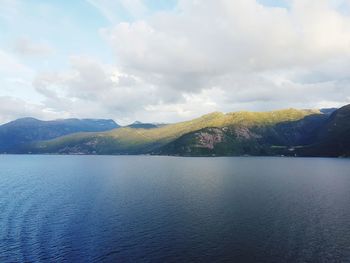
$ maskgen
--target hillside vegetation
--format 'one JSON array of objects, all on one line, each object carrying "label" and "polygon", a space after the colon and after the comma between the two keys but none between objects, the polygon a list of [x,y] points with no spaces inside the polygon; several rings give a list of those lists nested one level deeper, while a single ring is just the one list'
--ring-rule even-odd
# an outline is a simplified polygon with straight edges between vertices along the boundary
[{"label": "hillside vegetation", "polygon": [[128,127],[120,128],[105,132],[91,133],[80,133],[59,138],[50,141],[40,142],[30,149],[33,152],[51,153],[100,154],[139,154],[150,153],[175,154],[160,149],[166,145],[174,141],[184,135],[207,128],[215,128],[231,130],[236,127],[244,127],[253,131],[257,129],[263,130],[272,128],[281,123],[288,123],[303,120],[306,116],[316,115],[323,116],[319,111],[287,109],[283,110],[267,112],[238,112],[225,114],[218,112],[211,113],[190,121],[167,125],[159,128],[149,129],[136,129]]},{"label": "hillside vegetation", "polygon": [[[0,138],[8,138],[7,152],[17,153],[66,154],[146,154],[192,156],[240,156],[244,155],[267,156],[350,156],[350,104],[339,109],[305,110],[288,109],[268,112],[250,112],[246,111],[227,113],[214,112],[192,120],[173,124],[160,125],[136,122],[130,125],[122,127],[109,120],[76,120],[76,119],[46,122],[30,119],[19,120],[0,126]],[[1,145],[5,145],[7,141],[3,141]]]}]

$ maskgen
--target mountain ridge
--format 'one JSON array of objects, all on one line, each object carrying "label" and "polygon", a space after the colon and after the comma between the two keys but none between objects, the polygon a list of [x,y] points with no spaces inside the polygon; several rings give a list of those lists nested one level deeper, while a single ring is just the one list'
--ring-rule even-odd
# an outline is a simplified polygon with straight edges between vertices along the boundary
[{"label": "mountain ridge", "polygon": [[[16,153],[26,153],[45,154],[49,153],[62,154],[109,154],[113,155],[130,154],[175,155],[186,156],[240,156],[244,155],[263,156],[328,156],[332,157],[341,156],[350,156],[350,138],[350,104],[336,110],[331,109],[323,110],[312,110],[308,109],[300,110],[292,108],[265,112],[242,111],[229,113],[213,112],[191,120],[157,127],[133,127],[129,125],[103,131],[88,132],[82,131],[57,137],[49,140],[34,141],[23,145]],[[139,122],[135,125],[144,124]]]},{"label": "mountain ridge", "polygon": [[30,117],[25,117],[0,125],[0,152],[11,152],[15,153],[19,151],[18,147],[22,148],[23,144],[31,143],[37,141],[52,139],[62,136],[82,131],[89,132],[104,131],[121,127],[111,119],[77,119],[73,118],[69,119],[62,119],[45,121]]},{"label": "mountain ridge", "polygon": [[243,125],[248,126],[261,125],[265,127],[270,125],[274,125],[283,121],[292,121],[301,119],[308,115],[317,114],[322,114],[317,110],[304,110],[287,109],[278,111],[262,112],[248,112],[246,111],[230,113],[213,112],[192,120],[171,124],[155,129],[133,129],[129,127],[122,127],[118,129],[109,131],[102,133],[82,134],[61,137],[54,140],[39,143],[32,150],[39,153],[54,152],[58,153],[93,154],[158,154],[161,147],[177,139],[181,136],[191,132],[210,127],[220,127],[236,125]]}]

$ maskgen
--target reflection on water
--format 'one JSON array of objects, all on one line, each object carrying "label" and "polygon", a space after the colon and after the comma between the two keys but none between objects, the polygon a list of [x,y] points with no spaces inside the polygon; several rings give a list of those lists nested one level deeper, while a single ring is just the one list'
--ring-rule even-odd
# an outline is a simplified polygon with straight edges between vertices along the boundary
[{"label": "reflection on water", "polygon": [[118,261],[123,262],[146,261],[158,262],[171,261],[198,261],[293,262],[345,262],[350,259],[350,159],[288,158],[190,158],[131,156],[22,156],[1,155],[0,163],[0,262],[34,262],[38,261],[97,262]]}]

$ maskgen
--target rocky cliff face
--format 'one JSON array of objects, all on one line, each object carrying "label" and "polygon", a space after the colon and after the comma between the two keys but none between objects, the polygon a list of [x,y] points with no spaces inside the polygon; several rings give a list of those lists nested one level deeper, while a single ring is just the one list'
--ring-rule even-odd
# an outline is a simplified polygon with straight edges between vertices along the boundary
[{"label": "rocky cliff face", "polygon": [[224,134],[222,130],[218,128],[208,128],[207,131],[196,132],[194,135],[195,135],[195,141],[198,143],[194,146],[197,147],[198,147],[210,149],[212,150],[217,144],[223,142],[224,140]]}]

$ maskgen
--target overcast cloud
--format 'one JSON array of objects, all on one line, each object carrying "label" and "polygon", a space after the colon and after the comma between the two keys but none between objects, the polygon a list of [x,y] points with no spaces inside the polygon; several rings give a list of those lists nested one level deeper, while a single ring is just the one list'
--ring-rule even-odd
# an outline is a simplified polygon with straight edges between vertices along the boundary
[{"label": "overcast cloud", "polygon": [[[84,4],[106,20],[94,29],[103,44],[102,48],[109,50],[111,55],[108,59],[103,55],[90,54],[85,47],[96,44],[87,42],[79,43],[85,52],[67,52],[68,39],[57,41],[44,34],[39,39],[21,38],[22,32],[9,36],[7,44],[0,45],[0,82],[0,123],[26,115],[40,118],[73,117],[114,118],[117,122],[126,123],[136,120],[160,122],[171,122],[189,119],[212,111],[267,110],[292,107],[302,108],[335,107],[350,103],[350,0],[289,0],[287,6],[268,6],[254,0],[206,0],[202,1],[180,0],[170,9],[149,8],[148,1],[133,0],[127,1],[89,0]],[[16,77],[28,85],[12,86],[15,94],[21,89],[27,96],[13,95],[5,87],[18,69]],[[9,26],[12,22],[0,12],[3,24]],[[9,2],[4,1],[4,8],[10,9]],[[61,5],[56,12],[64,10]],[[24,2],[16,1],[19,6]]]}]

